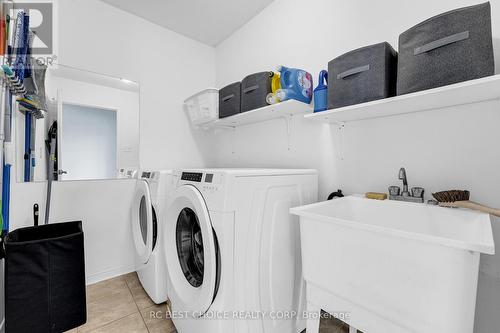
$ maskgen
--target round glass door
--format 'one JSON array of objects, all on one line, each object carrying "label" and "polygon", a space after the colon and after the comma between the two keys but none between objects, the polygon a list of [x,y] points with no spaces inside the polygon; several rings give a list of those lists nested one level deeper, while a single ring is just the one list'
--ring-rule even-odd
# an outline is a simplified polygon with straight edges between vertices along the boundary
[{"label": "round glass door", "polygon": [[197,287],[201,286],[203,282],[204,264],[204,260],[203,239],[198,219],[195,212],[190,208],[185,208],[180,211],[177,221],[176,236],[176,244],[181,268],[185,277],[193,287]]},{"label": "round glass door", "polygon": [[141,235],[144,245],[148,244],[147,243],[148,227],[148,217],[149,219],[148,207],[146,201],[146,196],[142,195],[140,202],[139,213],[139,222]]},{"label": "round glass door", "polygon": [[153,239],[152,250],[154,250],[156,246],[157,240],[158,221],[157,218],[156,210],[153,204],[152,207],[152,214],[153,230],[152,228],[153,235]]},{"label": "round glass door", "polygon": [[153,204],[151,207],[152,228],[149,227],[149,222],[147,218],[147,204],[144,196],[142,201],[141,199],[140,214],[140,219],[141,234],[145,244],[147,244],[148,234],[152,232],[153,240],[151,248],[153,250],[155,249],[157,238],[157,217],[156,210]]},{"label": "round glass door", "polygon": [[202,316],[210,307],[217,291],[219,262],[218,257],[218,249],[208,211],[203,198],[199,191],[192,185],[184,185],[177,189],[170,206],[167,210],[164,239],[165,239],[164,250],[167,262],[167,271],[170,277],[169,290],[169,296],[176,311],[185,311]]},{"label": "round glass door", "polygon": [[132,232],[138,263],[147,263],[152,252],[154,244],[154,216],[148,184],[144,181],[138,181],[132,209]]}]

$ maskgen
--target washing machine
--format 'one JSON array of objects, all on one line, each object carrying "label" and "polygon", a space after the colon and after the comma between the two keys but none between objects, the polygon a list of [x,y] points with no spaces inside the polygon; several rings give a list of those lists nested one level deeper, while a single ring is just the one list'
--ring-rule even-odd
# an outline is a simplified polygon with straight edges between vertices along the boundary
[{"label": "washing machine", "polygon": [[289,214],[290,208],[317,201],[318,185],[317,171],[313,170],[225,169],[175,171],[173,180],[176,185],[167,209],[164,232],[164,247],[168,278],[168,295],[171,302],[171,317],[179,333],[299,333],[305,328],[305,322],[300,315],[305,307],[305,293],[301,265],[299,226],[297,218]]},{"label": "washing machine", "polygon": [[166,207],[166,203],[173,188],[172,177],[172,171],[141,171],[137,182],[134,199],[132,207],[132,234],[136,257],[135,256],[136,269],[139,279],[143,287],[151,299],[157,304],[167,301],[167,283],[165,261],[161,244],[162,242],[162,234],[160,229],[162,225],[161,221],[164,216]]}]

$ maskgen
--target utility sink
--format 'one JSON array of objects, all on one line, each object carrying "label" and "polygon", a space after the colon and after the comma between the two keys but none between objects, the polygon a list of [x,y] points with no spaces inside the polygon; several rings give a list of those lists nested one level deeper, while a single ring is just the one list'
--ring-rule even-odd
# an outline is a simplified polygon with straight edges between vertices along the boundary
[{"label": "utility sink", "polygon": [[291,213],[300,217],[301,240],[304,277],[306,281],[308,307],[310,311],[324,310],[333,314],[340,312],[350,314],[345,321],[352,326],[366,333],[438,332],[443,333],[473,333],[480,253],[494,254],[495,250],[490,217],[484,213],[405,202],[371,200],[359,197],[346,197],[334,200],[291,209]]}]

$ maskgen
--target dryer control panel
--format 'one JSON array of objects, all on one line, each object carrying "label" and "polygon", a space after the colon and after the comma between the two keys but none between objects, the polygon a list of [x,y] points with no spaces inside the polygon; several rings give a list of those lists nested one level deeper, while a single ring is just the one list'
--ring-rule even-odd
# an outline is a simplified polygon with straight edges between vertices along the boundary
[{"label": "dryer control panel", "polygon": [[187,181],[200,182],[202,181],[203,177],[203,173],[187,172],[183,172],[181,176],[181,180]]}]

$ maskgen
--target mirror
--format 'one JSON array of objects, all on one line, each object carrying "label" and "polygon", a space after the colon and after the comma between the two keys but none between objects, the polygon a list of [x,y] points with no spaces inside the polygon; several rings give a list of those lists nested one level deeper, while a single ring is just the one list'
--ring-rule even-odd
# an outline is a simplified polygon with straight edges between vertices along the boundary
[{"label": "mirror", "polygon": [[[19,182],[46,181],[47,177],[49,154],[51,147],[56,156],[54,164],[56,180],[93,180],[123,178],[130,176],[139,168],[139,133],[140,115],[139,84],[130,80],[103,75],[62,65],[47,70],[45,84],[47,110],[42,118],[33,117],[30,121],[23,112],[16,112],[15,118],[16,122],[17,178]],[[51,129],[53,134],[52,139],[48,140]],[[26,128],[32,128],[27,133]]]}]

